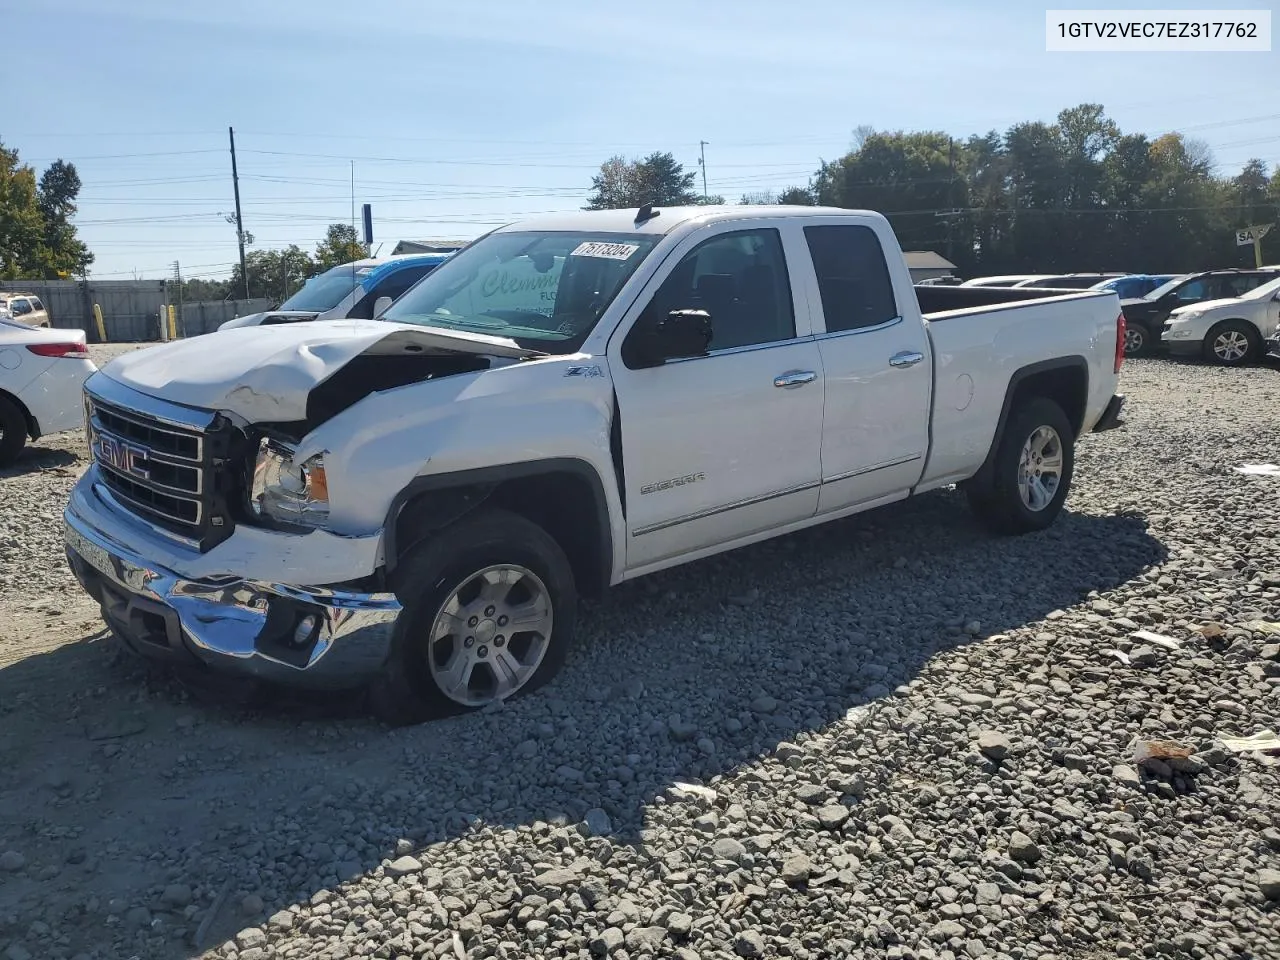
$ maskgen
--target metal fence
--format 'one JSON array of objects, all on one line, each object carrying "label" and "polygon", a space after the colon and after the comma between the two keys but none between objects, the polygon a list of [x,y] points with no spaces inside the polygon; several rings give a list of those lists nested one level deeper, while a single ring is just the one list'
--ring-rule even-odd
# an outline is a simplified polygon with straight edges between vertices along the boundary
[{"label": "metal fence", "polygon": [[167,281],[0,281],[0,291],[32,294],[40,298],[50,314],[52,325],[57,328],[84,330],[92,342],[99,339],[92,306],[97,303],[102,309],[107,342],[149,341],[162,339],[161,318],[168,304],[174,306],[178,336],[194,336],[210,332],[223,322],[234,317],[270,309],[270,303],[267,299],[215,301],[180,303],[177,285]]}]

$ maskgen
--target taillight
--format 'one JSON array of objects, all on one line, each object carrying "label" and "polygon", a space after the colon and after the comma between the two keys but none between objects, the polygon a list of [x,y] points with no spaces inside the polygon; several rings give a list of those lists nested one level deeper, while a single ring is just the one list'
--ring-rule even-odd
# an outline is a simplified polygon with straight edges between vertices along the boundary
[{"label": "taillight", "polygon": [[1114,368],[1114,373],[1119,374],[1124,360],[1125,352],[1125,344],[1127,324],[1125,316],[1122,312],[1117,318],[1115,351]]},{"label": "taillight", "polygon": [[75,341],[69,342],[27,344],[27,349],[38,356],[83,359],[87,359],[89,355],[85,343]]}]

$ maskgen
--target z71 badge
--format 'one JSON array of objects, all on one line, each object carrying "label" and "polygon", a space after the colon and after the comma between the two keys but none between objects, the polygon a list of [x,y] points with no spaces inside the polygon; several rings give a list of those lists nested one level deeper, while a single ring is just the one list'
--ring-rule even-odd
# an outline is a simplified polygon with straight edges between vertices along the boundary
[{"label": "z71 badge", "polygon": [[645,495],[701,481],[705,479],[704,473],[699,473],[687,475],[644,485],[640,489],[640,494]]}]

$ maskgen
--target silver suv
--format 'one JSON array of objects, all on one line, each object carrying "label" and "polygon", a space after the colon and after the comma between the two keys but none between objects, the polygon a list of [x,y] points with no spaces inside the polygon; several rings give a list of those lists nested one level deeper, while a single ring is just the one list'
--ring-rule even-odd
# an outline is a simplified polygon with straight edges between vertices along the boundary
[{"label": "silver suv", "polygon": [[39,298],[30,294],[6,293],[0,291],[0,316],[32,327],[50,327],[51,319],[46,309]]}]

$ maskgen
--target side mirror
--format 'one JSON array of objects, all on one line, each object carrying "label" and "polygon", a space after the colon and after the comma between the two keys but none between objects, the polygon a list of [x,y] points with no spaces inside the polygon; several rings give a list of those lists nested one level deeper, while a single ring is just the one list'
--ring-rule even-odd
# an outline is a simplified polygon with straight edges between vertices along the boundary
[{"label": "side mirror", "polygon": [[707,354],[713,333],[712,317],[704,309],[671,310],[664,318],[648,322],[642,317],[641,326],[634,331],[636,336],[625,360],[629,367],[638,368],[659,366],[669,360],[703,356]]},{"label": "side mirror", "polygon": [[380,318],[393,303],[392,297],[383,296],[377,298],[374,305],[373,314],[374,319]]}]

